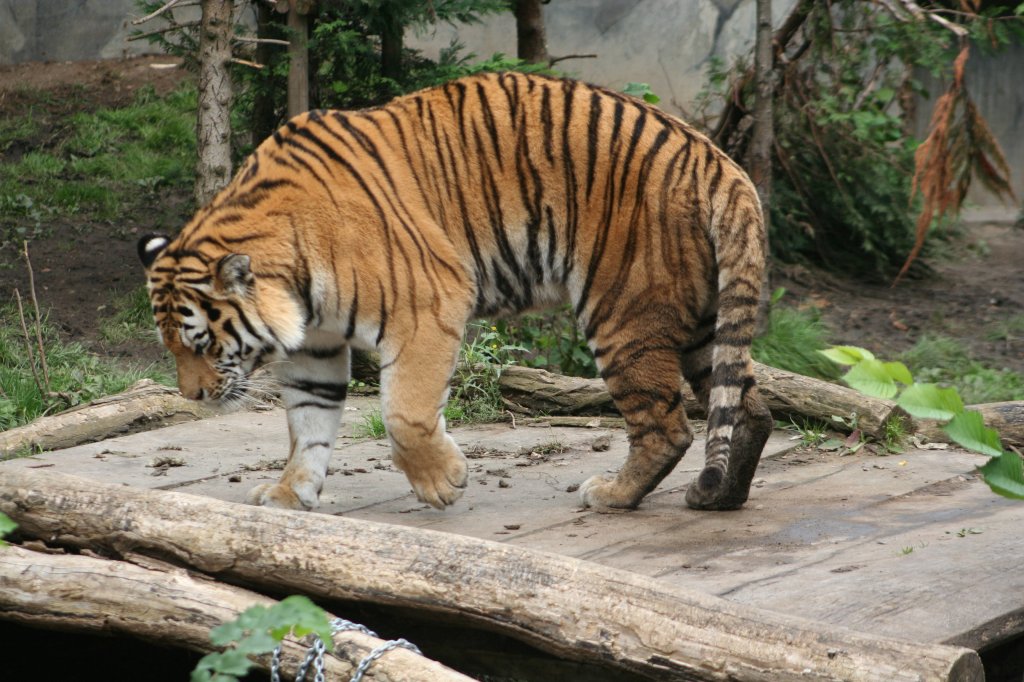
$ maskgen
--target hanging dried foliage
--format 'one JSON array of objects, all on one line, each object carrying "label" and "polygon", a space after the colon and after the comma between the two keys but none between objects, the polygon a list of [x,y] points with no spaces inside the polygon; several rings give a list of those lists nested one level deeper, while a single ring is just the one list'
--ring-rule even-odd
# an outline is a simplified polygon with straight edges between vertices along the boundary
[{"label": "hanging dried foliage", "polygon": [[987,123],[968,94],[964,82],[964,69],[970,50],[965,44],[954,62],[953,79],[948,89],[936,102],[930,123],[928,136],[915,152],[915,169],[912,185],[912,198],[919,191],[924,202],[916,223],[915,244],[897,276],[896,282],[905,274],[920,252],[933,219],[958,213],[974,177],[998,197],[1015,200],[1015,195],[1009,181],[1010,169],[1000,147]]}]

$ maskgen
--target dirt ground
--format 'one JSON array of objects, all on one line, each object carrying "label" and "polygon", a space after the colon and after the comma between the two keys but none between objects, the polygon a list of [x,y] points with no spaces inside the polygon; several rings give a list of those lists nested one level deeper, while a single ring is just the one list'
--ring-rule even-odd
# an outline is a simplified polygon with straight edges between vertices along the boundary
[{"label": "dirt ground", "polygon": [[[836,342],[863,345],[888,358],[907,348],[924,333],[940,333],[964,341],[976,357],[997,368],[1006,367],[1024,373],[1024,337],[995,338],[999,325],[1024,312],[1024,231],[1005,225],[973,225],[944,249],[949,255],[928,261],[935,275],[922,279],[906,281],[894,287],[857,281],[805,266],[780,266],[773,285],[787,287],[786,304],[819,306]],[[108,313],[115,297],[139,286],[144,279],[135,254],[135,240],[148,231],[172,231],[189,217],[190,197],[186,190],[167,191],[161,206],[142,206],[125,213],[117,223],[84,221],[75,217],[55,220],[50,237],[33,241],[30,247],[41,304],[50,309],[50,318],[70,339],[82,341],[99,352],[148,362],[159,354],[154,344],[144,341],[106,348],[98,338],[99,320]],[[37,139],[19,141],[0,151],[0,163],[13,162],[32,149],[49,146],[62,135],[62,120],[74,112],[127,103],[147,83],[163,94],[188,77],[181,68],[158,68],[175,60],[161,56],[98,62],[31,64],[0,67],[0,118],[23,116],[27,100],[35,103],[34,115],[45,124]],[[13,288],[27,289],[27,275],[17,255],[20,244],[0,244],[0,296],[11,298]],[[26,94],[28,89],[45,89],[47,97]]]}]

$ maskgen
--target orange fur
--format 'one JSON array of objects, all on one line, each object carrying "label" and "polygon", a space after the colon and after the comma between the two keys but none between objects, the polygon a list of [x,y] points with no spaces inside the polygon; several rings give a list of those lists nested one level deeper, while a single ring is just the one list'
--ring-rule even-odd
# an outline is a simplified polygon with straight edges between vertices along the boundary
[{"label": "orange fur", "polygon": [[[771,422],[754,389],[749,350],[764,261],[764,234],[758,197],[743,171],[688,125],[631,97],[572,81],[510,73],[475,76],[400,98],[385,106],[361,112],[314,111],[295,118],[259,147],[228,186],[170,242],[141,242],[158,324],[179,365],[183,393],[212,398],[230,396],[258,364],[283,363],[294,449],[281,485],[319,490],[323,476],[317,473],[326,425],[301,409],[328,411],[341,404],[349,347],[377,349],[382,357],[382,406],[397,465],[405,471],[420,498],[440,507],[455,501],[465,483],[466,462],[445,431],[442,413],[465,324],[473,315],[497,315],[571,301],[614,399],[628,422],[632,454],[614,479],[592,478],[581,487],[585,504],[632,508],[672,469],[693,439],[678,397],[683,374],[710,406],[708,465],[687,497],[692,507],[729,509],[742,504]],[[271,504],[290,498],[285,491],[259,491],[253,501]],[[343,349],[344,360],[326,363],[326,349]],[[313,379],[328,366],[336,370],[330,383]]]}]

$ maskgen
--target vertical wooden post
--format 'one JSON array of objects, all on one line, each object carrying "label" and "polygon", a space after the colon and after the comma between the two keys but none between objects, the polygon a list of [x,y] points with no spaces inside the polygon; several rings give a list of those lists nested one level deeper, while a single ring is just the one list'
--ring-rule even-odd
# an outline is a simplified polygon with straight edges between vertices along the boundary
[{"label": "vertical wooden post", "polygon": [[199,55],[200,66],[197,117],[197,176],[194,191],[197,204],[204,205],[230,181],[232,168],[230,111],[233,93],[228,67],[231,59],[231,43],[233,0],[201,0],[201,16]]},{"label": "vertical wooden post", "polygon": [[767,235],[770,224],[770,215],[772,180],[772,150],[774,142],[773,111],[773,45],[771,0],[757,0],[756,10],[755,75],[755,91],[754,120],[749,152],[749,171],[758,193],[764,214],[766,241],[765,245],[767,262],[762,282],[758,319],[758,328],[761,332],[766,328],[770,295],[770,276],[771,260]]},{"label": "vertical wooden post", "polygon": [[313,0],[291,0],[287,20],[289,31],[289,44],[288,109],[289,118],[309,110],[309,63],[308,40],[309,21],[308,16],[311,12],[314,4]]},{"label": "vertical wooden post", "polygon": [[546,36],[541,4],[541,0],[515,0],[513,9],[516,20],[517,32],[517,57],[529,63],[546,63],[550,61],[550,56],[547,49]]}]

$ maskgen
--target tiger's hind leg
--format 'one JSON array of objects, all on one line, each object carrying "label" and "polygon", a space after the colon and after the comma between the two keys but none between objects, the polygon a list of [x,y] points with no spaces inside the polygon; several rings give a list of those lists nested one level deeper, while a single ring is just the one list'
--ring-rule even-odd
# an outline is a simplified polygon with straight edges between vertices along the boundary
[{"label": "tiger's hind leg", "polygon": [[593,340],[598,367],[617,408],[625,418],[630,446],[627,460],[614,478],[596,475],[582,484],[580,493],[584,506],[632,509],[670,473],[691,444],[693,437],[682,403],[682,381],[677,345],[670,340],[677,335],[673,329],[659,329],[640,322],[617,329],[614,338],[603,339],[598,334]]},{"label": "tiger's hind leg", "polygon": [[440,509],[452,504],[462,495],[468,480],[468,466],[465,458],[454,441],[447,433],[443,412],[449,393],[449,383],[457,361],[461,338],[436,329],[434,334],[415,336],[395,349],[383,348],[381,354],[381,396],[382,414],[392,446],[392,456],[395,466],[405,473],[418,499]]},{"label": "tiger's hind leg", "polygon": [[[693,481],[687,491],[686,500],[689,507],[701,510],[733,510],[743,505],[748,498],[750,487],[764,446],[772,431],[773,421],[770,413],[763,403],[756,386],[751,385],[744,395],[741,409],[732,433],[726,476],[721,480],[716,469],[709,476],[706,469]],[[684,375],[701,406],[707,411],[712,382],[712,356],[714,345],[714,330],[715,318],[703,322],[695,337],[696,341],[682,351],[681,358]]]}]

